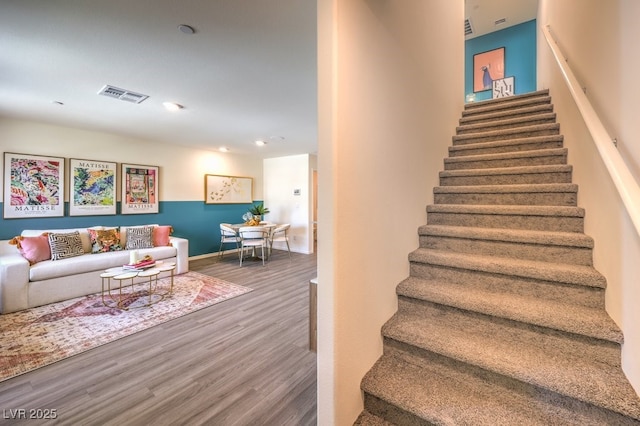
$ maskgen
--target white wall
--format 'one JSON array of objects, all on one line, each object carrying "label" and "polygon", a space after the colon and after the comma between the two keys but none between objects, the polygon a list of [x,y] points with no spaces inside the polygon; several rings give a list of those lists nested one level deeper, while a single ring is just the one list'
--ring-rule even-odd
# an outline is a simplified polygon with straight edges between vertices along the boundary
[{"label": "white wall", "polygon": [[318,4],[319,18],[319,201],[318,260],[318,425],[351,425],[363,408],[360,380],[382,353],[381,325],[397,310],[396,285],[409,274],[408,254],[418,247],[417,227],[426,223],[426,207],[433,199],[432,193],[462,110],[464,39],[460,27],[464,17],[464,1],[438,0],[409,0],[381,2],[361,0],[320,0]]},{"label": "white wall", "polygon": [[[160,166],[160,182],[159,195],[161,201],[183,201],[204,200],[204,174],[212,174],[250,176],[254,178],[254,199],[263,199],[263,168],[261,159],[182,147],[115,135],[41,123],[0,117],[0,152],[10,152],[116,162]],[[5,164],[3,160],[0,165],[0,172]]]},{"label": "white wall", "polygon": [[[314,156],[308,154],[265,159],[263,163],[264,177],[264,205],[269,208],[270,212],[265,219],[277,223],[290,223],[291,227],[288,234],[291,251],[308,254],[313,253],[312,214],[312,191],[311,180],[312,166],[315,162]],[[286,245],[282,243],[275,243],[274,248],[286,250]],[[300,195],[294,195],[294,190],[300,190]]]},{"label": "white wall", "polygon": [[[586,209],[585,232],[595,239],[594,266],[607,278],[606,307],[609,314],[623,330],[625,338],[623,349],[623,368],[636,391],[640,392],[640,313],[638,306],[640,298],[640,239],[632,224],[570,95],[544,38],[539,31],[538,44],[538,88],[549,88],[569,153],[569,161],[574,167],[573,180],[580,186],[578,203]],[[633,0],[540,0],[538,22],[539,26],[550,25],[572,69],[611,136],[618,138],[620,152],[636,178],[640,177],[640,121],[637,116],[640,84],[635,72],[640,62],[640,52],[637,46],[640,35],[637,19],[640,15],[640,2]]]}]

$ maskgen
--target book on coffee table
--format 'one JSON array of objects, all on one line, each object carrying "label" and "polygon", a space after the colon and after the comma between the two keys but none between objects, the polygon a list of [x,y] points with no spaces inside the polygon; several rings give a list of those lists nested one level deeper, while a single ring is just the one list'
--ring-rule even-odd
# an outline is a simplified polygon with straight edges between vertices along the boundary
[{"label": "book on coffee table", "polygon": [[143,270],[154,266],[155,264],[155,260],[151,259],[149,260],[145,260],[138,262],[134,264],[127,264],[123,265],[123,269],[128,270],[134,271],[137,270]]}]

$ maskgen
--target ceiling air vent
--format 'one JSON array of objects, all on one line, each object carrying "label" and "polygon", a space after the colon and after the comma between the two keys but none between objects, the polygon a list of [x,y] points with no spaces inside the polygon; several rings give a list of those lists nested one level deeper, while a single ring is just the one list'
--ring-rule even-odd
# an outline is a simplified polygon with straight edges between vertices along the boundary
[{"label": "ceiling air vent", "polygon": [[472,35],[473,33],[473,28],[471,22],[472,21],[468,18],[466,18],[464,24],[465,36]]},{"label": "ceiling air vent", "polygon": [[502,18],[500,19],[499,19],[495,21],[494,20],[494,25],[496,26],[506,23],[507,19],[506,18]]},{"label": "ceiling air vent", "polygon": [[149,96],[108,85],[105,85],[97,94],[125,101],[139,104],[149,97]]}]

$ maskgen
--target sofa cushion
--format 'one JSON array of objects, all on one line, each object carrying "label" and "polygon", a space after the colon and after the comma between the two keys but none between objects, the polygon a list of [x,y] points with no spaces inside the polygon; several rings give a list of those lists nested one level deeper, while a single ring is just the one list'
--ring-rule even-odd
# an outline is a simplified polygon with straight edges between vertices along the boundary
[{"label": "sofa cushion", "polygon": [[152,237],[153,227],[151,226],[142,226],[144,227],[129,228],[127,232],[126,250],[134,249],[153,248],[153,241]]},{"label": "sofa cushion", "polygon": [[18,236],[9,241],[9,244],[15,245],[22,256],[29,261],[30,264],[34,264],[41,261],[47,260],[51,258],[51,253],[47,234],[43,234],[39,236],[30,237]]},{"label": "sofa cushion", "polygon": [[[81,256],[54,261],[49,260],[37,263],[29,268],[29,277],[30,281],[38,281],[95,271],[97,276],[105,270],[109,268],[121,266],[129,262],[129,251],[114,251],[96,254],[85,254]],[[150,249],[143,249],[139,252],[141,256],[150,255],[156,260],[160,260],[172,258],[177,256],[177,249],[173,247],[158,247]]]},{"label": "sofa cushion", "polygon": [[[68,229],[49,229],[37,230],[27,229],[22,231],[21,235],[30,237],[39,236],[45,233],[71,233],[75,231],[79,232],[82,243],[83,250],[86,254],[91,252],[91,246],[89,234],[87,228],[70,228]],[[90,229],[103,229],[102,226],[91,227]]]},{"label": "sofa cushion", "polygon": [[173,228],[170,226],[155,226],[153,229],[153,243],[154,247],[163,246],[167,246],[171,244],[169,238],[173,231]]},{"label": "sofa cushion", "polygon": [[83,255],[84,253],[83,245],[78,230],[70,233],[49,233],[48,236],[49,245],[51,250],[51,260],[54,261]]},{"label": "sofa cushion", "polygon": [[91,242],[91,253],[98,253],[124,250],[120,242],[120,232],[119,228],[109,228],[107,229],[88,229]]}]

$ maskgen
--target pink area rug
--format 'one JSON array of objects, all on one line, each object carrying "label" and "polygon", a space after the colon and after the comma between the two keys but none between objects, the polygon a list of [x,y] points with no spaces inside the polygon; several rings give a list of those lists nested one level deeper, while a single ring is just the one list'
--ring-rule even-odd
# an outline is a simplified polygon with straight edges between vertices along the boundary
[{"label": "pink area rug", "polygon": [[[252,289],[194,272],[174,276],[174,285],[173,294],[150,306],[133,308],[127,310],[104,306],[100,293],[0,316],[0,381],[4,380],[49,364],[206,307],[252,291]],[[127,305],[132,307],[148,300],[148,292],[141,286],[134,286],[134,290],[128,296]],[[167,286],[170,278],[161,278],[158,285]]]}]

